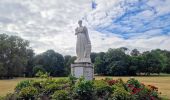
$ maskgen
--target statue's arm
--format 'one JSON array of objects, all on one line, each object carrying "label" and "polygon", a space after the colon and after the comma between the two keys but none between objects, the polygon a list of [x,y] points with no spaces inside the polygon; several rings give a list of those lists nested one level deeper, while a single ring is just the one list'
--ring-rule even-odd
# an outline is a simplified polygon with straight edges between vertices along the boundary
[{"label": "statue's arm", "polygon": [[84,26],[85,30],[86,37],[87,39],[89,44],[91,44],[90,39],[88,33],[88,29],[85,27]]}]

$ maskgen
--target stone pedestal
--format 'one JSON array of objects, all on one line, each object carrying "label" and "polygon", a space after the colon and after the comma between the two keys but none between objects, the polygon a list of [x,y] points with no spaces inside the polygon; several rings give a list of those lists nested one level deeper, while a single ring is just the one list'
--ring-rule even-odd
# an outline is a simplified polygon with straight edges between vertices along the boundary
[{"label": "stone pedestal", "polygon": [[94,76],[94,68],[92,63],[88,63],[82,62],[84,63],[79,63],[71,64],[71,73],[74,77],[79,78],[82,76],[87,80],[93,80]]}]

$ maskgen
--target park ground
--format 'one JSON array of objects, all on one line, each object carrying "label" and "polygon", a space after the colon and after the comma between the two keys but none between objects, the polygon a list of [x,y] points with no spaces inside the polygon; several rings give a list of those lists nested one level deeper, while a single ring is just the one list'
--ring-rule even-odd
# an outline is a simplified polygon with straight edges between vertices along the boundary
[{"label": "park ground", "polygon": [[[170,77],[169,75],[167,76],[137,76],[133,78],[137,79],[141,82],[147,85],[154,85],[154,86],[158,87],[159,92],[161,92],[161,95],[165,97],[170,98]],[[14,89],[17,84],[18,83],[23,80],[32,79],[37,79],[35,78],[14,78],[16,79],[4,80],[0,80],[0,96],[4,96],[8,93],[12,93],[14,90]],[[111,77],[114,79],[122,78],[125,82],[126,81],[130,78],[132,77]],[[95,79],[103,79],[107,77],[104,76],[96,76]]]}]

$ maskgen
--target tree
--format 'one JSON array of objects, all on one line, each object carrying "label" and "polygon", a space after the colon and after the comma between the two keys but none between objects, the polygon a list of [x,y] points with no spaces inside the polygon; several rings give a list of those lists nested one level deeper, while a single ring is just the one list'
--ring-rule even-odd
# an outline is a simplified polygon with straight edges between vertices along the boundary
[{"label": "tree", "polygon": [[28,49],[27,52],[28,57],[27,55],[28,59],[27,64],[25,68],[25,76],[28,77],[32,77],[34,75],[33,70],[32,72],[34,65],[35,67],[34,61],[34,57],[35,55],[32,49]]},{"label": "tree", "polygon": [[65,57],[64,55],[64,64],[66,72],[66,75],[69,75],[70,73],[71,62],[70,61],[72,57],[70,55],[66,55]]},{"label": "tree", "polygon": [[130,54],[133,56],[139,56],[140,54],[140,53],[137,49],[133,49]]},{"label": "tree", "polygon": [[121,51],[123,50],[119,48],[117,49],[110,49],[106,52],[105,57],[107,72],[108,75],[127,75],[128,71],[127,72],[129,64],[129,60],[128,55],[126,55],[124,51]]},{"label": "tree", "polygon": [[96,56],[97,58],[97,53],[92,52],[90,56],[91,58],[91,62],[94,63],[95,61]]},{"label": "tree", "polygon": [[0,77],[13,78],[11,77],[18,76],[23,76],[26,64],[27,64],[28,58],[28,54],[27,52],[29,48],[30,50],[29,43],[29,42],[17,36],[9,36],[5,34],[0,34],[0,57],[1,69],[4,70],[1,75]]},{"label": "tree", "polygon": [[107,74],[107,70],[105,69],[107,69],[105,63],[105,58],[104,60],[105,53],[103,52],[99,52],[101,53],[98,53],[96,58],[95,59],[94,65],[95,73],[103,75],[106,75]]},{"label": "tree", "polygon": [[38,65],[42,65],[45,70],[49,73],[50,73],[51,76],[64,76],[66,71],[64,67],[64,58],[61,54],[57,53],[53,50],[47,50],[47,51],[43,53],[36,56],[35,59],[35,64]]},{"label": "tree", "polygon": [[151,52],[148,51],[143,53],[145,66],[144,70],[147,75],[150,75],[150,73],[158,73],[159,74],[161,72],[162,68],[162,64],[161,60],[160,53],[159,53],[156,51],[152,50]]},{"label": "tree", "polygon": [[166,73],[170,73],[170,51],[165,51],[167,50],[163,51],[164,57],[163,56],[164,61],[163,59],[164,62],[163,63],[164,65],[162,71]]},{"label": "tree", "polygon": [[32,73],[33,71],[33,75],[36,75],[39,71],[43,73],[47,72],[46,71],[43,67],[42,65],[35,65],[37,66],[33,67],[32,71],[33,69]]}]

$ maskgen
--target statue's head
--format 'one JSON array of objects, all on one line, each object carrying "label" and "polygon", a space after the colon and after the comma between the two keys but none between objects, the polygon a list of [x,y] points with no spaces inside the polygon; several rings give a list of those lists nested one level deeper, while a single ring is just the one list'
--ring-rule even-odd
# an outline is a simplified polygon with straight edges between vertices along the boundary
[{"label": "statue's head", "polygon": [[82,26],[82,20],[79,20],[78,22],[79,26]]}]

